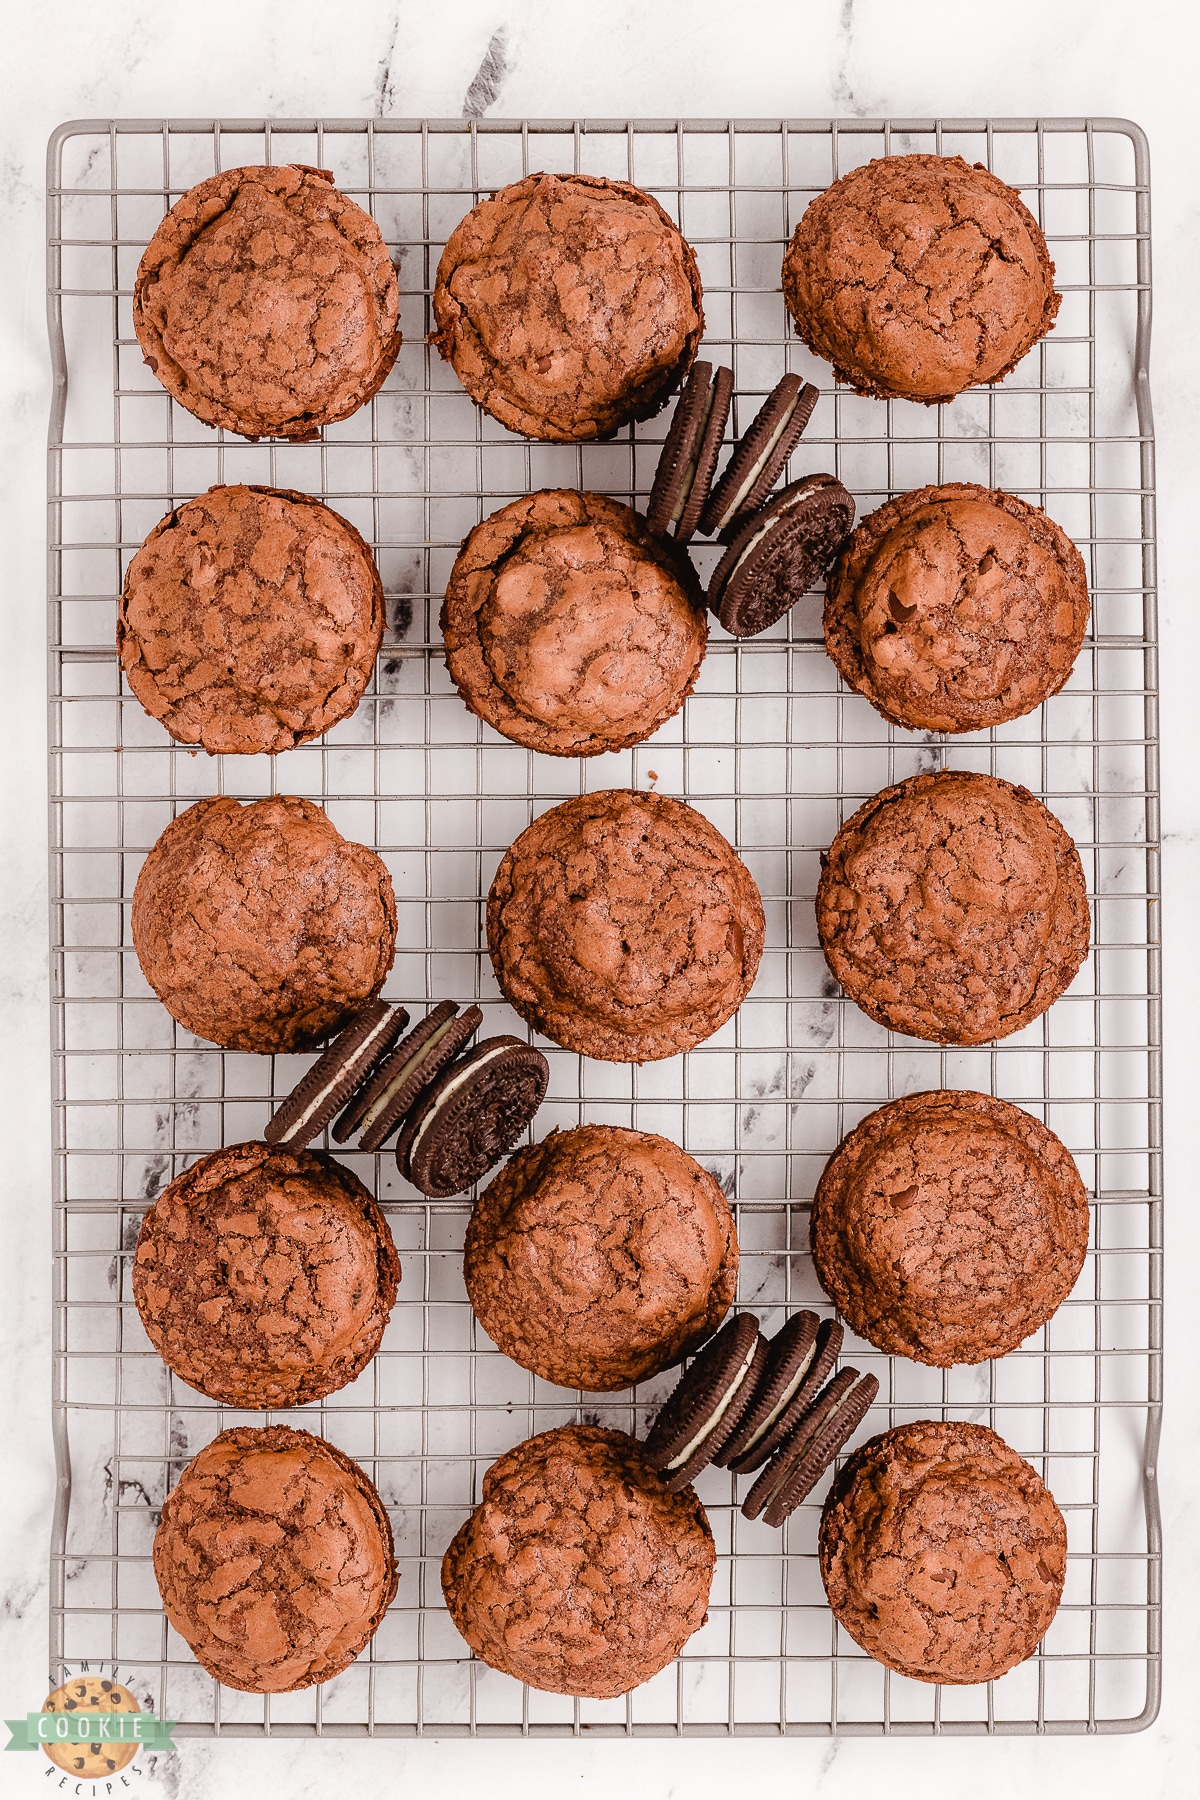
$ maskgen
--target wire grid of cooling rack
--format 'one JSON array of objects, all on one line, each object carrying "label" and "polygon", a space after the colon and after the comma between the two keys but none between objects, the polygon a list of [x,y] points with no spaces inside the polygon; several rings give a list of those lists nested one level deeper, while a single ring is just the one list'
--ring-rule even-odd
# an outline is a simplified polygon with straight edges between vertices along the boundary
[{"label": "wire grid of cooling rack", "polygon": [[[54,134],[49,159],[49,301],[56,384],[50,443],[50,647],[56,1434],[61,1476],[52,1550],[52,1667],[107,1661],[184,1734],[1110,1732],[1147,1725],[1158,1706],[1160,1573],[1154,1454],[1161,1387],[1156,716],[1148,159],[1139,129],[1120,120],[422,122],[76,121]],[[1066,1139],[1094,1197],[1093,1243],[1076,1291],[1038,1336],[999,1363],[939,1373],[847,1341],[846,1358],[880,1376],[880,1398],[856,1438],[925,1415],[990,1422],[1044,1474],[1069,1521],[1065,1602],[1036,1657],[990,1686],[942,1689],[895,1677],[857,1651],[826,1608],[814,1557],[818,1494],[779,1534],[739,1517],[734,1478],[711,1470],[699,1482],[720,1550],[709,1620],[673,1666],[623,1700],[597,1704],[529,1691],[469,1659],[440,1601],[439,1560],[494,1457],[533,1431],[581,1417],[643,1431],[672,1376],[613,1397],[566,1393],[528,1377],[486,1343],[467,1306],[458,1258],[470,1199],[431,1205],[399,1180],[391,1155],[345,1157],[382,1199],[405,1267],[401,1295],[378,1358],[351,1388],[295,1415],[365,1464],[391,1512],[401,1577],[397,1601],[359,1662],[327,1687],[267,1699],[216,1687],[165,1623],[148,1559],[159,1505],[187,1458],[239,1416],[175,1382],[148,1346],[129,1292],[129,1264],[144,1207],[198,1153],[257,1135],[307,1060],[225,1054],[176,1028],[143,981],[129,940],[128,909],[141,858],[169,819],[199,796],[293,791],[319,800],[342,831],[379,849],[397,888],[400,945],[386,994],[415,1008],[440,997],[481,1000],[488,1030],[525,1030],[500,1000],[482,944],[482,900],[499,856],[532,816],[569,794],[626,783],[686,796],[738,845],[765,896],[768,942],[756,986],[737,1018],[693,1053],[639,1069],[587,1061],[550,1047],[551,1091],[534,1130],[594,1119],[665,1132],[719,1175],[735,1206],[742,1249],[739,1300],[774,1330],[797,1304],[824,1305],[807,1252],[807,1207],[822,1162],[856,1120],[892,1095],[935,1086],[977,1086],[1026,1106]],[[823,388],[790,474],[834,468],[866,512],[892,494],[933,480],[982,480],[1044,504],[1077,540],[1090,567],[1092,627],[1068,687],[1026,720],[954,740],[893,730],[838,682],[822,647],[817,594],[761,639],[735,644],[716,627],[695,696],[647,745],[583,763],[534,756],[480,727],[449,687],[436,636],[437,605],[459,538],[487,511],[538,486],[578,485],[644,501],[666,418],[584,447],[530,445],[481,415],[425,345],[430,282],[448,230],[481,195],[537,167],[629,177],[658,195],[696,247],[705,284],[706,354],[735,368],[735,431],[788,366]],[[882,1031],[839,995],[816,947],[812,905],[820,852],[859,802],[891,780],[940,765],[994,771],[1039,791],[1075,835],[1089,880],[1094,948],[1069,993],[1040,1021],[992,1048],[947,1051]],[[216,167],[264,161],[316,163],[374,212],[399,267],[405,347],[380,395],[313,445],[251,444],[201,425],[163,396],[134,342],[129,301],[138,257],[167,205]],[[320,742],[277,758],[209,759],[176,747],[122,686],[113,649],[115,601],[128,558],[169,507],[219,481],[271,482],[321,493],[374,543],[388,597],[390,632],[359,711]],[[790,336],[778,284],[783,247],[806,204],[833,176],[874,155],[911,150],[963,153],[1018,186],[1046,229],[1064,298],[1057,328],[1004,383],[932,409],[833,392],[828,372]]]}]

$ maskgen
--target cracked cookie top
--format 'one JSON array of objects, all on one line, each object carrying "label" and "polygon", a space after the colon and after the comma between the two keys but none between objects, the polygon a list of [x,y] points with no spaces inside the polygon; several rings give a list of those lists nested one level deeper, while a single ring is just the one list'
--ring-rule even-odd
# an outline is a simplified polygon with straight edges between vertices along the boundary
[{"label": "cracked cookie top", "polygon": [[1075,844],[1056,817],[1028,790],[987,774],[948,770],[912,778],[876,794],[845,823],[824,858],[815,906],[819,938],[829,967],[845,992],[868,1016],[891,1029],[937,1042],[971,1045],[1007,1036],[1043,1013],[1069,986],[1088,952],[1090,921],[1083,869]]},{"label": "cracked cookie top", "polygon": [[824,1506],[819,1533],[819,1565],[830,1607],[852,1638],[875,1659],[914,1680],[965,1685],[997,1678],[1032,1654],[1055,1616],[1065,1580],[1067,1537],[1063,1515],[1035,1470],[995,1432],[978,1424],[925,1420],[897,1427],[871,1439],[848,1458]]},{"label": "cracked cookie top", "polygon": [[396,927],[394,895],[387,869],[373,850],[343,838],[323,812],[308,800],[280,794],[243,806],[227,795],[196,802],[167,826],[145,859],[132,899],[131,931],[143,975],[172,1016],[188,1030],[225,1048],[265,1053],[311,1049],[379,991],[394,959]]},{"label": "cracked cookie top", "polygon": [[1001,380],[1052,326],[1060,303],[1043,233],[1018,194],[986,169],[957,157],[917,154],[879,158],[848,172],[810,203],[797,226],[782,266],[783,293],[799,334],[814,352],[832,364],[837,378],[864,395],[906,398],[930,404],[951,399],[968,386]]},{"label": "cracked cookie top", "polygon": [[280,1149],[256,1142],[222,1148],[199,1160],[167,1186],[143,1218],[133,1266],[132,1293],[153,1348],[179,1377],[214,1399],[243,1408],[293,1407],[324,1397],[351,1382],[375,1355],[396,1295],[401,1270],[387,1223],[368,1190],[350,1170],[322,1152]]},{"label": "cracked cookie top", "polygon": [[646,1463],[635,1439],[621,1432],[585,1426],[566,1426],[528,1439],[494,1463],[484,1477],[481,1503],[455,1536],[442,1561],[442,1590],[454,1624],[481,1660],[539,1690],[604,1699],[622,1695],[663,1669],[705,1620],[715,1564],[715,1546],[704,1510],[692,1487],[673,1495]]},{"label": "cracked cookie top", "polygon": [[522,1017],[564,1047],[606,1060],[642,1063],[689,1049],[711,1035],[737,1010],[752,985],[763,948],[764,918],[759,892],[748,870],[720,832],[691,807],[667,796],[622,789],[590,793],[563,803],[536,819],[514,842],[500,864],[490,890],[487,911],[488,948],[501,990]]},{"label": "cracked cookie top", "polygon": [[1071,1291],[1084,1263],[1090,1227],[1087,1195],[1073,1159],[1058,1137],[1032,1115],[1009,1103],[972,1090],[907,1094],[870,1114],[843,1141],[824,1168],[814,1196],[810,1232],[815,1273],[850,1329],[878,1348],[936,1366],[976,1363],[1011,1352],[1048,1320]]},{"label": "cracked cookie top", "polygon": [[1064,686],[1079,651],[1090,614],[1085,566],[1077,547],[1046,513],[1014,496],[969,482],[918,489],[893,499],[861,522],[830,573],[823,624],[828,651],[843,677],[892,722],[912,728],[952,732],[980,730],[1026,714]]},{"label": "cracked cookie top", "polygon": [[474,528],[462,545],[447,586],[440,617],[449,671],[467,706],[504,735],[532,749],[558,755],[588,756],[641,742],[677,711],[694,685],[708,638],[703,597],[690,560],[664,539],[653,536],[639,513],[601,495],[551,489],[512,502]]},{"label": "cracked cookie top", "polygon": [[453,231],[441,256],[432,301],[437,330],[430,337],[473,399],[508,428],[537,439],[571,441],[609,436],[625,423],[655,414],[689,369],[703,331],[702,292],[695,256],[672,220],[649,194],[628,183],[590,176],[537,173],[503,189],[471,210]]},{"label": "cracked cookie top", "polygon": [[312,438],[323,425],[350,415],[377,391],[400,349],[398,284],[380,229],[368,213],[336,190],[331,172],[300,165],[239,167],[216,174],[187,191],[162,220],[140,261],[133,297],[134,328],[146,362],[172,397],[203,421],[251,437]]},{"label": "cracked cookie top", "polygon": [[373,672],[384,626],[384,595],[371,551],[354,527],[320,502],[298,491],[219,485],[173,511],[153,529],[129,565],[118,612],[117,645],[123,669],[138,700],[176,739],[214,753],[278,753],[319,735],[355,709]]},{"label": "cracked cookie top", "polygon": [[362,1468],[326,1440],[303,1431],[275,1425],[225,1430],[193,1458],[164,1502],[153,1549],[153,1566],[167,1616],[204,1667],[224,1685],[254,1693],[289,1692],[330,1680],[353,1661],[376,1631],[398,1587],[390,1523],[376,1489]]},{"label": "cracked cookie top", "polygon": [[738,1247],[732,1214],[718,1182],[684,1151],[662,1136],[613,1126],[584,1124],[517,1151],[480,1197],[467,1228],[463,1276],[475,1315],[494,1343],[522,1367],[559,1386],[606,1392],[623,1388],[677,1361],[712,1334],[736,1294]]}]

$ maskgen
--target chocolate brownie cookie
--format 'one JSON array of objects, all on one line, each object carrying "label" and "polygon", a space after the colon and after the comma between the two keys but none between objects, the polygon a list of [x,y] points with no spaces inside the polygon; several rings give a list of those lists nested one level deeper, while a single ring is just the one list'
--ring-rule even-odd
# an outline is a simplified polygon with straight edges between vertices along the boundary
[{"label": "chocolate brownie cookie", "polygon": [[622,1432],[570,1425],[530,1438],[494,1463],[483,1478],[483,1500],[455,1537],[442,1560],[442,1590],[453,1621],[477,1657],[537,1689],[600,1699],[620,1696],[663,1669],[705,1620],[715,1563],[715,1547],[704,1509],[691,1488],[672,1495],[643,1459],[636,1441]]},{"label": "chocolate brownie cookie", "polygon": [[503,735],[531,749],[563,756],[588,756],[641,742],[677,711],[694,685],[707,643],[704,597],[689,558],[666,538],[653,536],[641,515],[603,495],[549,489],[508,504],[473,529],[462,545],[447,584],[440,620],[451,677],[468,707]]},{"label": "chocolate brownie cookie", "polygon": [[297,1406],[322,1398],[353,1381],[378,1350],[400,1279],[400,1266],[386,1220],[369,1192],[352,1172],[324,1153],[250,1143],[217,1149],[173,1180],[143,1217],[132,1273],[133,1294],[143,1325],[156,1351],[178,1376],[213,1399],[243,1409]]},{"label": "chocolate brownie cookie", "polygon": [[570,799],[536,819],[509,848],[492,882],[487,909],[488,950],[501,990],[523,1019],[568,1049],[610,1061],[650,1062],[691,1048],[711,1035],[738,1009],[754,981],[764,942],[764,917],[758,890],[748,870],[716,828],[692,808],[664,795],[611,789]]},{"label": "chocolate brownie cookie", "polygon": [[192,1459],[165,1500],[153,1548],[154,1571],[168,1619],[210,1674],[227,1686],[256,1693],[290,1692],[332,1679],[355,1659],[376,1631],[397,1589],[390,1522],[374,1485],[360,1466],[322,1438],[283,1426],[233,1428],[223,1432]]},{"label": "chocolate brownie cookie", "polygon": [[825,1167],[814,1196],[810,1233],[816,1275],[852,1331],[881,1349],[939,1367],[976,1363],[1008,1353],[1047,1321],[1073,1288],[1085,1260],[1089,1229],[1088,1198],[1074,1161],[1060,1140],[1040,1120],[1004,1101],[973,1091],[937,1091],[903,1096],[869,1115],[844,1140]]},{"label": "chocolate brownie cookie", "polygon": [[736,1230],[727,1201],[717,1181],[674,1143],[656,1134],[587,1123],[517,1151],[482,1194],[470,1219],[465,1240],[464,1277],[475,1316],[494,1343],[522,1367],[559,1386],[602,1391],[621,1389],[677,1361],[715,1330],[735,1296],[738,1261]]},{"label": "chocolate brownie cookie", "polygon": [[818,935],[830,969],[845,991],[870,1017],[894,1030],[937,1042],[971,1045],[1007,1036],[1043,1013],[1069,986],[1087,954],[1090,922],[1083,870],[1077,850],[1062,824],[1029,791],[998,778],[971,772],[946,770],[909,779],[874,796],[847,821],[824,857],[816,901]]},{"label": "chocolate brownie cookie", "polygon": [[536,439],[570,441],[609,436],[625,423],[654,414],[688,371],[703,332],[702,289],[694,253],[656,199],[628,183],[590,176],[535,173],[476,205],[452,232],[440,259],[432,303],[437,328],[430,338],[474,400],[507,427]]},{"label": "chocolate brownie cookie", "polygon": [[306,1050],[347,1022],[381,987],[394,958],[396,917],[391,879],[379,856],[363,845],[346,841],[320,809],[307,800],[283,794],[242,805],[226,795],[198,801],[169,824],[150,851],[136,882],[131,919],[133,941],[144,976],[173,1017],[188,1030],[226,1048],[265,1053]]},{"label": "chocolate brownie cookie", "polygon": [[826,1502],[820,1526],[819,1565],[830,1606],[849,1635],[874,1658],[904,1675],[931,1683],[964,1684],[995,1680],[1033,1653],[1053,1619],[1063,1591],[1068,1540],[1063,1516],[1036,1471],[993,1431],[977,1424],[925,1420],[899,1426],[869,1440],[847,1460]]},{"label": "chocolate brownie cookie", "polygon": [[825,644],[842,677],[894,724],[957,733],[987,728],[1030,712],[1066,682],[1082,643],[1090,612],[1085,566],[1076,546],[1046,513],[1016,497],[968,482],[926,487],[892,500],[862,521],[830,574],[824,616]]},{"label": "chocolate brownie cookie", "polygon": [[211,753],[277,753],[319,735],[355,709],[373,672],[385,622],[382,585],[369,547],[348,522],[308,494],[262,487],[218,486],[173,511],[150,533],[128,567],[118,612],[117,648],[129,685],[144,707],[182,744],[198,744]]},{"label": "chocolate brownie cookie", "polygon": [[1017,193],[980,165],[970,166],[958,157],[915,154],[877,159],[850,171],[810,203],[797,227],[782,266],[783,293],[799,334],[815,353],[832,363],[836,376],[862,394],[908,398],[930,404],[952,398],[968,386],[1001,380],[1052,326],[1060,303],[1044,236]]},{"label": "chocolate brownie cookie", "polygon": [[328,171],[295,165],[240,167],[214,175],[186,192],[161,221],[140,262],[133,295],[133,325],[146,362],[172,397],[203,421],[251,437],[312,438],[323,425],[344,418],[373,396],[394,362],[401,343],[397,278],[378,227],[368,213],[338,192]]}]

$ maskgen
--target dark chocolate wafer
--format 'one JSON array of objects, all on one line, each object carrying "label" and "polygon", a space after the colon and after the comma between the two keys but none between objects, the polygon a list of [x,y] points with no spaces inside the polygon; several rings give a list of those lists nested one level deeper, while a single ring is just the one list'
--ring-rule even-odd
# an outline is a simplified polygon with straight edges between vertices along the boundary
[{"label": "dark chocolate wafer", "polygon": [[741,1472],[757,1466],[757,1448],[797,1394],[817,1354],[820,1319],[814,1312],[802,1310],[791,1317],[768,1342],[768,1356],[765,1371],[757,1387],[752,1404],[716,1459],[720,1465]]},{"label": "dark chocolate wafer", "polygon": [[278,1146],[303,1148],[320,1134],[379,1060],[385,1056],[409,1020],[404,1007],[393,1007],[377,999],[370,1001],[338,1035],[273,1114],[262,1134],[266,1142]]},{"label": "dark chocolate wafer", "polygon": [[658,465],[648,504],[647,519],[652,530],[665,535],[673,525],[675,540],[682,545],[691,539],[706,502],[732,400],[734,375],[726,366],[716,368],[715,375],[709,362],[696,363],[678,404]]},{"label": "dark chocolate wafer", "polygon": [[766,1366],[767,1347],[754,1314],[742,1313],[728,1321],[692,1363],[658,1415],[642,1449],[648,1464],[659,1471],[670,1491],[679,1491],[711,1463],[753,1400],[756,1383]]},{"label": "dark chocolate wafer", "polygon": [[813,474],[789,485],[741,526],[715,570],[708,589],[708,605],[734,637],[752,637],[775,623],[822,577],[853,525],[855,503],[845,487],[831,474]]},{"label": "dark chocolate wafer", "polygon": [[878,1392],[877,1378],[848,1368],[841,1371],[819,1397],[793,1435],[763,1471],[745,1499],[742,1510],[747,1519],[762,1515],[766,1524],[778,1528],[813,1489],[867,1413]]},{"label": "dark chocolate wafer", "polygon": [[396,1147],[396,1161],[403,1176],[429,1197],[447,1198],[462,1192],[493,1167],[521,1136],[538,1110],[549,1082],[549,1066],[545,1057],[522,1039],[505,1035],[486,1040],[446,1069],[409,1114]]},{"label": "dark chocolate wafer", "polygon": [[762,1466],[785,1442],[832,1374],[842,1347],[844,1332],[840,1323],[834,1319],[825,1319],[817,1325],[811,1353],[798,1385],[770,1423],[766,1425],[752,1446],[745,1444],[729,1461],[733,1473],[747,1473]]},{"label": "dark chocolate wafer", "polygon": [[737,531],[739,524],[755,512],[770,493],[806,427],[819,397],[819,389],[790,373],[777,384],[741,438],[722,477],[709,494],[699,525],[705,535],[720,534],[723,539]]},{"label": "dark chocolate wafer", "polygon": [[345,1143],[355,1130],[361,1130],[359,1148],[372,1152],[382,1146],[438,1075],[464,1048],[484,1020],[482,1010],[474,1004],[459,1014],[456,1003],[445,1001],[438,1004],[399,1044],[335,1124],[332,1134],[336,1142]]}]

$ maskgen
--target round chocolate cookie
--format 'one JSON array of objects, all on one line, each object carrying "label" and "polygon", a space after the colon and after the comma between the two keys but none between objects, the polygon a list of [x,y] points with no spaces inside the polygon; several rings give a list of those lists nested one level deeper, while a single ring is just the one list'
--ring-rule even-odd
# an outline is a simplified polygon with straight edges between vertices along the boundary
[{"label": "round chocolate cookie", "polygon": [[846,821],[823,860],[816,902],[817,930],[828,965],[848,996],[871,1018],[894,1030],[937,1042],[971,1045],[1007,1036],[1041,1015],[1069,986],[1087,955],[1090,924],[1083,869],[1077,850],[1063,826],[1030,791],[988,774],[946,770],[915,777],[880,792]]},{"label": "round chocolate cookie", "polygon": [[369,1192],[351,1171],[323,1153],[248,1143],[220,1149],[200,1159],[166,1187],[143,1217],[132,1273],[133,1296],[149,1339],[173,1373],[211,1398],[241,1409],[290,1407],[320,1399],[353,1381],[377,1352],[396,1294],[401,1269],[386,1220]]},{"label": "round chocolate cookie", "polygon": [[505,736],[531,749],[562,756],[589,756],[641,742],[676,712],[693,687],[705,652],[707,628],[703,596],[690,560],[667,539],[653,535],[642,515],[604,496],[570,490],[547,490],[509,504],[475,527],[465,539],[448,581],[440,619],[450,676],[468,707]]},{"label": "round chocolate cookie", "polygon": [[673,1495],[646,1464],[634,1439],[618,1431],[568,1425],[530,1438],[494,1463],[483,1478],[482,1501],[451,1542],[442,1562],[442,1590],[453,1621],[475,1654],[486,1663],[538,1689],[602,1700],[622,1695],[663,1669],[705,1620],[715,1564],[715,1547],[704,1509],[691,1489]]},{"label": "round chocolate cookie", "polygon": [[355,709],[373,673],[385,621],[382,585],[370,549],[351,524],[305,493],[259,487],[218,486],[171,512],[148,536],[128,567],[118,612],[117,648],[125,676],[144,708],[180,743],[200,745],[211,753],[278,753],[319,735]]},{"label": "round chocolate cookie", "polygon": [[500,1160],[530,1125],[547,1091],[550,1067],[541,1052],[515,1036],[503,1035],[485,1040],[444,1070],[407,1118],[396,1146],[396,1161],[401,1174],[425,1195],[447,1199],[471,1186]]},{"label": "round chocolate cookie", "polygon": [[557,1386],[604,1392],[625,1387],[679,1360],[715,1331],[735,1295],[738,1263],[737,1231],[726,1199],[716,1179],[666,1137],[615,1126],[584,1124],[517,1151],[482,1194],[469,1221],[464,1248],[464,1278],[475,1316],[492,1341],[518,1364]]},{"label": "round chocolate cookie", "polygon": [[843,678],[894,724],[951,733],[983,729],[1026,714],[1065,684],[1081,646],[1090,613],[1085,566],[1077,547],[1046,513],[1009,494],[967,482],[913,491],[892,500],[862,521],[830,574],[824,617],[826,647]]},{"label": "round chocolate cookie", "polygon": [[879,1662],[910,1678],[945,1684],[966,1684],[996,1679],[1032,1654],[1055,1616],[1066,1576],[1067,1534],[1063,1516],[1036,1471],[993,1431],[979,1424],[925,1421],[901,1425],[871,1439],[847,1459],[824,1506],[819,1535],[819,1566],[831,1608],[851,1638]]},{"label": "round chocolate cookie", "polygon": [[214,796],[192,805],[163,830],[139,873],[132,903],[131,931],[142,972],[164,1006],[185,1029],[226,1048],[265,1053],[306,1050],[347,1022],[381,987],[395,955],[396,913],[390,876],[373,850],[344,839],[322,811],[307,800],[284,794],[241,805],[229,796]]},{"label": "round chocolate cookie", "polygon": [[395,361],[401,342],[397,277],[378,227],[368,213],[338,192],[328,171],[294,165],[239,167],[214,175],[186,192],[161,221],[140,261],[134,289],[132,322],[146,362],[170,395],[202,421],[252,437],[312,438],[323,425],[349,416],[375,393]]},{"label": "round chocolate cookie", "polygon": [[1043,233],[1017,193],[980,165],[971,166],[958,157],[914,154],[877,159],[848,172],[809,204],[795,231],[782,268],[783,294],[798,333],[814,352],[831,363],[838,378],[865,395],[906,398],[930,404],[949,400],[969,386],[1001,380],[1052,326],[1060,303]]},{"label": "round chocolate cookie", "polygon": [[537,818],[515,841],[496,870],[487,905],[488,949],[501,991],[524,1019],[566,1048],[609,1061],[646,1062],[676,1054],[705,1040],[736,1012],[754,981],[764,942],[764,916],[758,890],[747,868],[714,826],[688,805],[661,795],[621,789],[586,794],[563,803]]},{"label": "round chocolate cookie", "polygon": [[277,1425],[226,1429],[192,1459],[166,1498],[153,1547],[153,1567],[167,1617],[206,1670],[226,1686],[257,1693],[290,1692],[330,1680],[355,1659],[376,1631],[398,1587],[388,1515],[372,1482],[357,1463],[319,1436]]},{"label": "round chocolate cookie", "polygon": [[1083,1266],[1090,1228],[1087,1194],[1073,1159],[1060,1140],[1034,1116],[1004,1101],[974,1091],[937,1091],[905,1095],[869,1115],[844,1140],[825,1167],[814,1197],[810,1229],[815,1274],[853,1332],[881,1349],[939,1367],[974,1363],[1005,1355],[1043,1326],[1071,1291]]},{"label": "round chocolate cookie", "polygon": [[728,632],[738,638],[756,635],[776,623],[820,579],[853,525],[855,503],[845,487],[830,474],[813,474],[791,484],[737,527],[727,550],[711,575],[707,603]]},{"label": "round chocolate cookie", "polygon": [[476,205],[452,232],[440,259],[432,303],[437,328],[430,338],[475,401],[510,429],[541,440],[571,441],[609,436],[625,423],[655,414],[689,369],[703,331],[702,290],[695,256],[669,216],[651,196],[629,183],[584,175],[535,173]]}]

